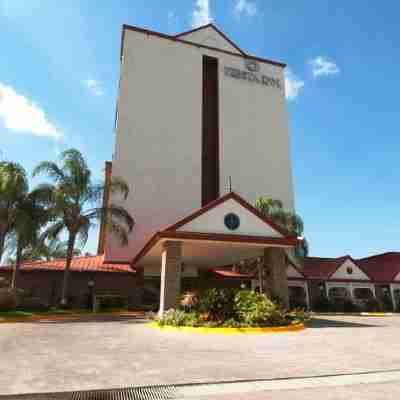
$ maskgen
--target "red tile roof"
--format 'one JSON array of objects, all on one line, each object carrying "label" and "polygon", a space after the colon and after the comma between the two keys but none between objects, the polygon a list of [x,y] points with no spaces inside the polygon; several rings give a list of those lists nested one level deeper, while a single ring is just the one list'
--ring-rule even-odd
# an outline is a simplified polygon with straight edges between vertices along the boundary
[{"label": "red tile roof", "polygon": [[337,258],[330,258],[308,257],[305,259],[304,264],[302,271],[306,278],[313,279],[320,279],[324,280],[329,278],[342,264],[350,256],[344,256]]},{"label": "red tile roof", "polygon": [[390,252],[354,260],[350,256],[346,256],[335,258],[327,258],[309,257],[305,259],[303,271],[307,279],[319,279],[326,280],[339,268],[346,259],[351,259],[353,263],[359,267],[374,282],[392,282],[400,272],[400,252]]},{"label": "red tile roof", "polygon": [[375,282],[389,282],[394,281],[395,277],[400,273],[400,252],[389,252],[364,258],[356,260],[356,264]]},{"label": "red tile roof", "polygon": [[[70,270],[76,272],[103,272],[126,273],[134,273],[135,271],[128,263],[116,263],[104,262],[104,254],[101,255],[77,257],[73,258]],[[21,265],[21,271],[62,271],[65,269],[66,259],[55,259],[57,260],[45,261],[36,261],[26,262]],[[11,266],[0,267],[0,271],[3,269],[11,269]]]}]

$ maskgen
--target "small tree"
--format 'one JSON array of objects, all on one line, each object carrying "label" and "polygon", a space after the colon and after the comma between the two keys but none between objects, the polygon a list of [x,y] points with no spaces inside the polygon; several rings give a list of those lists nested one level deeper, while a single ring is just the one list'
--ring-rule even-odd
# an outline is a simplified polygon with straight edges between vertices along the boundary
[{"label": "small tree", "polygon": [[[104,219],[107,229],[115,235],[123,245],[128,245],[128,236],[134,225],[134,221],[130,214],[121,206],[116,204],[100,205],[105,188],[104,184],[92,184],[91,172],[82,154],[78,150],[70,149],[61,153],[60,164],[46,161],[39,164],[34,171],[33,176],[44,173],[52,180],[52,184],[41,186],[48,191],[52,199],[52,213],[54,219],[50,227],[46,230],[45,234],[49,239],[57,238],[64,231],[68,232],[66,266],[64,271],[61,304],[67,305],[69,272],[77,240],[82,247],[87,241],[90,229],[97,221]],[[111,180],[109,189],[111,193],[120,194],[125,201],[130,191],[126,183],[121,179],[115,178]]]},{"label": "small tree", "polygon": [[[264,215],[289,234],[299,237],[303,235],[304,225],[300,216],[285,210],[282,201],[266,197],[259,197],[254,206]],[[239,271],[257,276],[259,283],[260,292],[265,292],[266,288],[265,282],[266,278],[265,264],[258,258],[251,258],[253,259],[244,260],[235,267]],[[295,255],[301,259],[307,256],[308,252],[308,243],[303,239],[301,247],[295,250]]]},{"label": "small tree", "polygon": [[34,247],[38,242],[41,228],[49,221],[49,213],[45,206],[47,202],[43,197],[43,193],[39,190],[35,190],[22,196],[21,196],[16,204],[13,222],[13,228],[11,234],[12,239],[11,242],[14,243],[15,255],[15,261],[10,288],[16,290],[20,266],[23,260],[23,254],[26,249],[30,247]]},{"label": "small tree", "polygon": [[[52,239],[41,238],[37,241],[36,241],[27,247],[23,252],[22,257],[22,261],[28,261],[26,260],[37,261],[49,261],[57,259],[66,259],[67,255],[67,248],[68,243],[65,241],[60,241],[58,238]],[[7,264],[12,265],[16,263],[16,257],[8,257]],[[81,249],[75,248],[73,256],[79,256],[82,254]]]},{"label": "small tree", "polygon": [[[298,237],[302,237],[304,232],[304,224],[302,218],[298,214],[285,210],[281,201],[265,197],[259,197],[254,206],[264,215],[268,217],[276,224],[289,234],[294,235]],[[295,255],[301,259],[308,255],[309,247],[308,242],[303,238],[301,245],[295,249]]]},{"label": "small tree", "polygon": [[4,254],[6,241],[13,229],[15,220],[15,215],[20,199],[26,195],[28,191],[28,180],[24,168],[19,164],[11,162],[2,161],[0,164],[0,264]]},{"label": "small tree", "polygon": [[304,229],[304,224],[300,216],[294,213],[285,210],[281,201],[265,197],[259,197],[255,203],[255,207],[264,215],[270,218],[272,221],[290,234],[298,236],[302,236]]}]

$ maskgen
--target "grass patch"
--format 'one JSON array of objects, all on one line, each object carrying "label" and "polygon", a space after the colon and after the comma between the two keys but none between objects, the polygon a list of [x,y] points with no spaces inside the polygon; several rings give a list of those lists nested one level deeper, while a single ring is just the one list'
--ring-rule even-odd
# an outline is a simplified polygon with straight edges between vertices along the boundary
[{"label": "grass patch", "polygon": [[14,310],[10,311],[0,311],[0,318],[26,318],[35,315],[35,313],[26,311],[21,311]]}]

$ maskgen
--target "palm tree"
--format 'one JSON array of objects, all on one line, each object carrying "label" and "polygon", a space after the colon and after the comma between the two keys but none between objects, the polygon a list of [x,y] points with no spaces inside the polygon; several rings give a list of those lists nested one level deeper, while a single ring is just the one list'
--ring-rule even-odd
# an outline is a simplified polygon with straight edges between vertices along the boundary
[{"label": "palm tree", "polygon": [[20,197],[17,202],[13,216],[11,236],[11,242],[14,243],[15,255],[15,264],[13,270],[13,274],[10,288],[15,290],[17,287],[17,283],[21,262],[22,264],[24,250],[30,247],[34,247],[38,242],[41,228],[49,222],[49,212],[46,206],[48,202],[46,197],[47,193],[40,190],[34,190]]},{"label": "palm tree", "polygon": [[[259,197],[255,204],[255,208],[271,220],[289,234],[299,237],[303,235],[304,228],[304,224],[300,216],[285,210],[281,201],[279,200],[266,197]],[[266,276],[265,266],[260,257],[246,260],[242,260],[242,262],[234,266],[234,269],[244,273],[252,274],[257,276],[259,288],[261,292],[266,291],[266,286],[265,282]],[[308,255],[308,245],[307,240],[303,239],[301,246],[295,250],[295,254],[300,262]]]},{"label": "palm tree", "polygon": [[26,173],[23,167],[17,163],[2,161],[0,163],[0,264],[4,254],[6,241],[13,229],[15,218],[16,209],[20,199],[26,195],[28,191],[28,181]]},{"label": "palm tree", "polygon": [[[302,237],[304,232],[304,224],[302,218],[298,215],[285,210],[281,201],[265,197],[259,197],[254,206],[264,215],[270,218],[275,223],[290,234],[298,237]],[[295,249],[295,254],[300,262],[308,255],[309,247],[307,240],[303,238],[300,246]]]},{"label": "palm tree", "polygon": [[[38,242],[33,243],[28,247],[24,251],[22,255],[22,261],[49,261],[57,259],[66,259],[67,253],[68,243],[65,241],[61,241],[57,238],[47,240],[44,238],[40,238]],[[6,264],[13,265],[17,262],[15,257],[8,257]],[[83,253],[80,248],[75,248],[74,251],[73,256],[79,256]]]},{"label": "palm tree", "polygon": [[289,212],[284,209],[283,204],[280,200],[273,199],[265,197],[259,197],[255,203],[255,207],[264,215],[270,218],[272,221],[290,234],[298,236],[302,236],[304,231],[304,224],[300,216],[294,213]]},{"label": "palm tree", "polygon": [[[61,153],[60,164],[46,161],[39,164],[33,172],[34,176],[44,173],[53,180],[53,184],[42,185],[42,189],[47,190],[52,199],[52,209],[54,221],[44,233],[50,239],[57,238],[64,231],[68,232],[67,246],[66,267],[64,271],[61,304],[66,306],[68,293],[68,280],[71,263],[77,242],[83,247],[87,241],[90,229],[98,221],[103,219],[108,230],[115,235],[122,245],[128,245],[128,236],[134,225],[134,221],[130,214],[122,206],[115,204],[100,204],[105,188],[104,184],[92,184],[91,172],[82,154],[77,149],[70,149]],[[119,194],[124,201],[130,192],[126,183],[122,179],[112,178],[109,189],[112,194]]]}]

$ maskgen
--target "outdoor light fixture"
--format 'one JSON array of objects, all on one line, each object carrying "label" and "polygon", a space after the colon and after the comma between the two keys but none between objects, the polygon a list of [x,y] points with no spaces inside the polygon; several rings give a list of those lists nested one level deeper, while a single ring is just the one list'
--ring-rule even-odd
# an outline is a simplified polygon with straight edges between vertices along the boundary
[{"label": "outdoor light fixture", "polygon": [[91,288],[93,288],[95,284],[95,281],[92,279],[91,278],[88,282],[88,286]]},{"label": "outdoor light fixture", "polygon": [[322,283],[321,282],[318,286],[320,291],[324,291],[324,284]]}]

